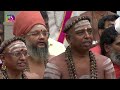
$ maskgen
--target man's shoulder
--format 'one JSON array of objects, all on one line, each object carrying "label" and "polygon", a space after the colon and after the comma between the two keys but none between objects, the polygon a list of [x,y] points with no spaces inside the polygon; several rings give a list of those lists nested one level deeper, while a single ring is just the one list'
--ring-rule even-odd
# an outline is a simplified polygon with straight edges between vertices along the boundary
[{"label": "man's shoulder", "polygon": [[65,63],[65,57],[64,53],[63,53],[59,55],[54,57],[53,58],[49,60],[49,62],[58,66],[63,65],[61,64]]},{"label": "man's shoulder", "polygon": [[95,55],[96,61],[98,66],[103,68],[107,66],[112,64],[112,63],[111,59],[107,57],[102,55],[97,54]]},{"label": "man's shoulder", "polygon": [[104,61],[108,59],[109,58],[105,56],[97,53],[94,53],[96,59],[99,60]]}]

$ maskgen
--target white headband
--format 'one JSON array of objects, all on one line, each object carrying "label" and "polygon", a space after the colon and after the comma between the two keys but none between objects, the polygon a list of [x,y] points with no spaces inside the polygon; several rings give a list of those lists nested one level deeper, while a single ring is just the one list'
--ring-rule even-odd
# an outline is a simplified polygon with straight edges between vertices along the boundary
[{"label": "white headband", "polygon": [[8,46],[8,47],[10,50],[10,51],[15,47],[25,47],[26,49],[26,47],[25,43],[20,41],[17,41],[15,42]]},{"label": "white headband", "polygon": [[[75,26],[76,29],[78,27],[80,28],[75,30],[76,31],[77,31],[81,29],[83,29],[83,27],[88,26],[88,24],[91,29],[91,25],[89,21],[90,20],[81,20],[83,21],[79,21]],[[79,26],[80,26],[81,27],[79,27]]]},{"label": "white headband", "polygon": [[115,22],[115,29],[120,35],[120,17],[116,19]]}]

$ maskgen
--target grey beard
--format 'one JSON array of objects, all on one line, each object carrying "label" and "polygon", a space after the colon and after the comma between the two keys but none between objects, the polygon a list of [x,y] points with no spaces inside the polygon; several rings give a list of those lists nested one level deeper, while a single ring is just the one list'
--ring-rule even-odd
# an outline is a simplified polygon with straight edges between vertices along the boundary
[{"label": "grey beard", "polygon": [[38,47],[33,45],[29,45],[27,46],[28,52],[29,55],[37,62],[45,62],[43,63],[47,62],[48,56],[48,46],[49,45],[45,44],[45,47],[41,48]]},{"label": "grey beard", "polygon": [[111,59],[114,64],[120,65],[120,53],[118,53],[112,52],[110,56]]}]

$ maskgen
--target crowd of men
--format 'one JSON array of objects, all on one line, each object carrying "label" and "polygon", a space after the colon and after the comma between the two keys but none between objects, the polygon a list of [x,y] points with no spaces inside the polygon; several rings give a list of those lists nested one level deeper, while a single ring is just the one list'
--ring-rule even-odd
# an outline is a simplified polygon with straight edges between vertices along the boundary
[{"label": "crowd of men", "polygon": [[[87,11],[79,15],[71,17],[72,13],[73,12],[66,12],[61,24],[61,27],[59,31],[59,35],[58,40],[56,40],[50,37],[51,31],[52,30],[50,24],[49,26],[50,19],[46,11],[21,11],[17,14],[13,27],[13,33],[14,37],[10,39],[3,41],[1,39],[0,54],[0,60],[2,61],[2,65],[0,71],[0,79],[119,79],[120,77],[120,21],[120,16],[115,13],[108,11]],[[67,46],[65,42],[64,44],[64,39],[66,43],[67,41]]]}]

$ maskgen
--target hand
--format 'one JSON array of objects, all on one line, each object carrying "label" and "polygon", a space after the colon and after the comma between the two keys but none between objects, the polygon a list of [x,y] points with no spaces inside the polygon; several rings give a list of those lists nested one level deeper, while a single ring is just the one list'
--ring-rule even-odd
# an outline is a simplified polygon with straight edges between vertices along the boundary
[{"label": "hand", "polygon": [[24,74],[26,75],[27,79],[40,79],[40,76],[38,74],[29,72],[27,71],[25,71]]}]

